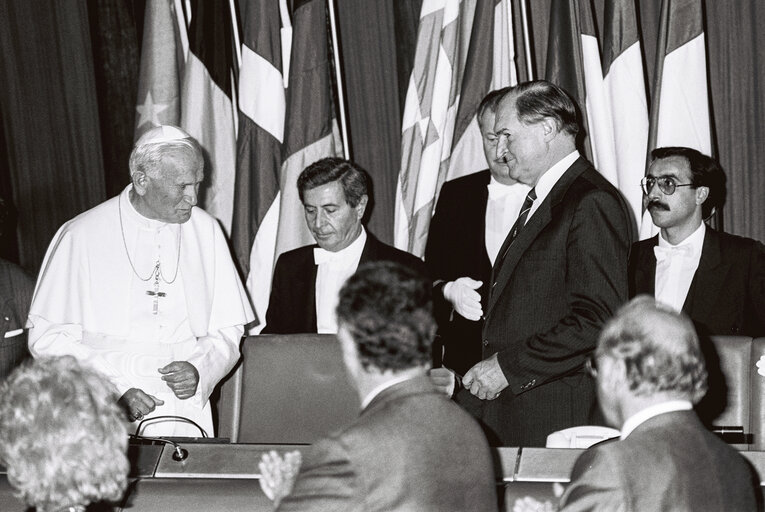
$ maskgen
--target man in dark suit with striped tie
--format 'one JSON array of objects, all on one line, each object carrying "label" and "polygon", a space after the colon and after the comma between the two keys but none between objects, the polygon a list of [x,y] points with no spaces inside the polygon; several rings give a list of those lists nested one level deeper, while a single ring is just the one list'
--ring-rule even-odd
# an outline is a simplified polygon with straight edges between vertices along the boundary
[{"label": "man in dark suit with striped tie", "polygon": [[481,417],[492,443],[509,446],[544,446],[547,435],[560,429],[589,423],[595,400],[594,384],[584,370],[584,362],[594,349],[601,326],[627,298],[627,260],[634,230],[628,207],[616,189],[576,151],[576,138],[579,128],[575,103],[564,91],[547,81],[521,83],[505,94],[497,110],[495,129],[498,139],[497,156],[506,159],[510,177],[532,187],[518,219],[505,240],[494,263],[482,334],[483,360],[470,369],[463,378],[464,389],[483,401]]}]

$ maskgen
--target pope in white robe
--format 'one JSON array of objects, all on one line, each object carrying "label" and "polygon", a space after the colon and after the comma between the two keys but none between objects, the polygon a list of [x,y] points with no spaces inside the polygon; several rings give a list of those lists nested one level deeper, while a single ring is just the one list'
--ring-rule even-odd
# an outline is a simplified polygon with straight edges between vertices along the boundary
[{"label": "pope in white robe", "polygon": [[70,354],[93,365],[116,385],[132,420],[143,421],[142,435],[200,436],[200,430],[190,423],[157,416],[180,416],[195,422],[212,437],[213,429],[209,397],[218,382],[232,369],[239,357],[239,344],[246,324],[255,319],[217,220],[196,206],[198,187],[203,178],[203,157],[198,145],[188,134],[175,127],[165,126],[151,129],[136,142],[130,161],[132,183],[121,194],[70,220],[60,228],[48,249],[38,280],[29,315],[29,347],[33,356]]}]

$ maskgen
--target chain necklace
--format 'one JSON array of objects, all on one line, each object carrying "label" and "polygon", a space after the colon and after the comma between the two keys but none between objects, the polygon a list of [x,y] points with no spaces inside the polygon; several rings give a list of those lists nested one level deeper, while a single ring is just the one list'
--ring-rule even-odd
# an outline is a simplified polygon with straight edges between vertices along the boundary
[{"label": "chain necklace", "polygon": [[172,280],[167,280],[162,272],[160,260],[158,258],[156,263],[150,274],[145,279],[140,275],[134,265],[130,256],[126,241],[122,217],[121,206],[121,194],[118,199],[118,208],[121,232],[123,243],[129,263],[135,275],[142,281],[146,282],[153,278],[154,276],[157,286],[160,278],[167,284],[173,284],[177,278],[179,266],[182,231],[179,226],[177,246],[177,258],[175,272]]}]

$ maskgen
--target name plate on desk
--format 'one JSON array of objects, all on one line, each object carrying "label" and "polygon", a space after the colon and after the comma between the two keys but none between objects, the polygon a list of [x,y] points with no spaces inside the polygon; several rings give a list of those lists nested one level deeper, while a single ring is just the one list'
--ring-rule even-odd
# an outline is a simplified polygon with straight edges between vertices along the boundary
[{"label": "name plate on desk", "polygon": [[578,449],[527,448],[521,448],[519,455],[519,459],[514,476],[514,481],[537,482],[557,482],[566,483],[570,481],[570,474],[575,462],[584,450]]},{"label": "name plate on desk", "polygon": [[158,478],[198,478],[221,479],[260,479],[258,464],[261,459],[262,454],[272,450],[279,452],[304,449],[309,445],[259,445],[237,444],[180,444],[189,453],[184,461],[174,461],[172,446],[164,449],[154,476]]}]

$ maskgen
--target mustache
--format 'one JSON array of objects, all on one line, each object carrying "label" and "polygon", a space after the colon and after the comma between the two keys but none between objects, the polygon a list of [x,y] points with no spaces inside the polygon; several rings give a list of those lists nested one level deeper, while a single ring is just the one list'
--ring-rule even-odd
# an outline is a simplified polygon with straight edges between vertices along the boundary
[{"label": "mustache", "polygon": [[663,210],[668,211],[670,210],[669,206],[657,200],[653,200],[655,201],[650,201],[646,207],[649,211],[652,210]]}]

